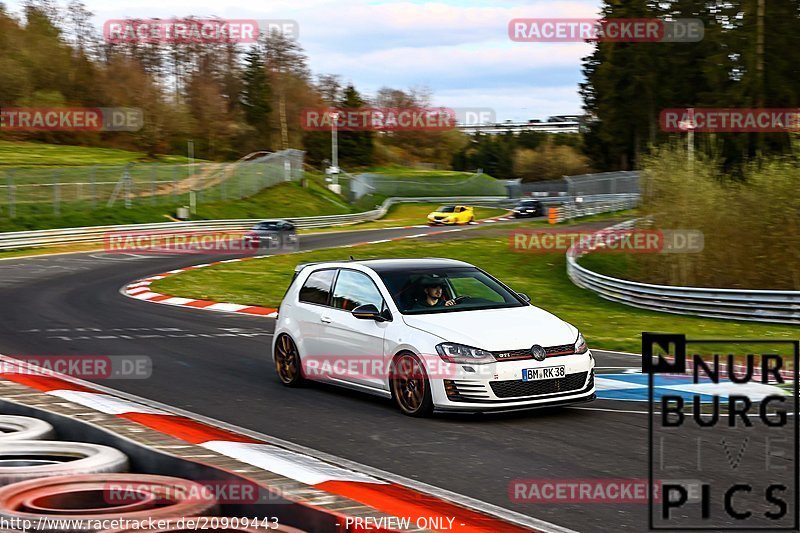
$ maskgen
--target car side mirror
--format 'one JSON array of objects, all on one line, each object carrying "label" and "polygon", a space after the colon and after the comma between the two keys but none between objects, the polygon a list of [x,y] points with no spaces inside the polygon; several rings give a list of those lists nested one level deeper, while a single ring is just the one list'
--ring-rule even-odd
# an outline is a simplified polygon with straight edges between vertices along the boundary
[{"label": "car side mirror", "polygon": [[517,292],[519,293],[516,294],[527,303],[529,303],[531,300],[529,296],[524,293]]},{"label": "car side mirror", "polygon": [[358,319],[373,320],[380,322],[383,322],[387,320],[381,313],[378,309],[374,304],[366,304],[359,306],[352,310],[352,315]]}]

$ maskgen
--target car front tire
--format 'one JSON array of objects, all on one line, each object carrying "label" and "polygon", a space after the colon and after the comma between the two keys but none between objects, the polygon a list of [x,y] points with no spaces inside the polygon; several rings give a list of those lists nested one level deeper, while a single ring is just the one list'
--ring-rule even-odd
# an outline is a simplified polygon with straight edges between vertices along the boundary
[{"label": "car front tire", "polygon": [[394,357],[390,378],[390,385],[393,401],[403,414],[413,417],[428,417],[433,411],[433,402],[430,382],[423,364],[417,356],[410,352],[403,352]]}]

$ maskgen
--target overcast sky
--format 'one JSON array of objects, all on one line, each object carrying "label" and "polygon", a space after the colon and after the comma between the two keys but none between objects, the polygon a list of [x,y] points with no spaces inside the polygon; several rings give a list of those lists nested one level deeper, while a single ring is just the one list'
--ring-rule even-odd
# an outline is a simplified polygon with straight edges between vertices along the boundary
[{"label": "overcast sky", "polygon": [[[106,20],[133,17],[139,18],[204,17],[214,16],[233,19],[293,19],[299,23],[299,41],[306,51],[313,74],[339,74],[345,82],[352,81],[363,94],[371,95],[384,84],[396,88],[427,87],[432,91],[434,104],[453,108],[486,107],[494,109],[499,120],[542,119],[555,114],[576,114],[582,110],[577,86],[581,79],[581,58],[590,52],[590,46],[583,43],[515,43],[508,38],[508,21],[514,18],[535,18],[596,17],[600,8],[597,0],[550,1],[546,0],[445,0],[423,1],[360,0],[284,0],[219,2],[210,0],[83,0],[95,16],[95,23],[99,29]],[[21,1],[6,0],[10,10],[19,11]]]}]

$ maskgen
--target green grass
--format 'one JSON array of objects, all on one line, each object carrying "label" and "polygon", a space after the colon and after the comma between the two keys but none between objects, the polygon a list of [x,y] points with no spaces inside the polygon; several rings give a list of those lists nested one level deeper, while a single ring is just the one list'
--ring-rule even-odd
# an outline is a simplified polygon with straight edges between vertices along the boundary
[{"label": "green grass", "polygon": [[244,304],[277,307],[291,279],[294,267],[300,262],[343,259],[351,254],[360,259],[390,257],[446,257],[468,261],[497,276],[515,290],[529,294],[534,304],[554,313],[580,328],[593,348],[640,352],[640,332],[649,331],[685,333],[690,338],[764,338],[797,339],[800,335],[800,328],[774,325],[697,318],[646,311],[606,301],[589,291],[575,287],[566,276],[564,254],[538,254],[514,253],[509,249],[507,236],[495,237],[433,242],[421,240],[391,242],[348,249],[328,249],[209,267],[160,280],[153,284],[153,290],[166,294]]},{"label": "green grass", "polygon": [[[369,173],[386,175],[393,177],[414,179],[423,178],[466,178],[474,175],[474,173],[469,172],[442,170],[435,170],[419,169],[400,166],[389,165],[385,166],[372,167],[365,172]],[[495,179],[490,176],[485,174],[484,176],[488,178]]]},{"label": "green grass", "polygon": [[[144,153],[117,149],[48,144],[42,143],[6,141],[0,141],[0,166],[64,166],[89,165],[123,165],[128,163],[150,161]],[[166,155],[158,157],[158,162],[165,163],[187,163],[189,159],[181,156]]]},{"label": "green grass", "polygon": [[[198,213],[191,219],[265,218],[340,214],[349,212],[349,207],[344,204],[332,193],[314,185],[305,188],[294,182],[287,182],[265,189],[250,197],[240,200],[219,201],[198,204]],[[172,205],[135,205],[126,210],[120,200],[113,208],[101,207],[90,210],[88,204],[85,209],[71,208],[59,216],[54,215],[50,205],[30,206],[26,215],[21,215],[14,218],[0,217],[0,231],[19,231],[36,229],[158,222],[169,222],[167,215],[175,216],[175,207],[188,205],[188,195],[184,194]]]},{"label": "green grass", "polygon": [[583,256],[579,260],[579,264],[595,272],[613,277],[635,281],[638,281],[636,262],[636,258],[629,254],[599,253],[591,253]]},{"label": "green grass", "polygon": [[[405,204],[397,204],[391,207],[385,217],[378,220],[346,226],[304,230],[308,232],[331,231],[375,229],[399,226],[420,225],[427,225],[427,215],[441,205],[428,203],[409,203]],[[508,210],[496,208],[474,207],[474,214],[476,221],[505,214]]]},{"label": "green grass", "polygon": [[504,183],[486,174],[476,175],[472,173],[440,170],[424,170],[393,166],[373,168],[366,173],[376,175],[370,178],[370,185],[374,187],[376,195],[387,196],[480,196],[486,195],[503,196],[507,193]]}]

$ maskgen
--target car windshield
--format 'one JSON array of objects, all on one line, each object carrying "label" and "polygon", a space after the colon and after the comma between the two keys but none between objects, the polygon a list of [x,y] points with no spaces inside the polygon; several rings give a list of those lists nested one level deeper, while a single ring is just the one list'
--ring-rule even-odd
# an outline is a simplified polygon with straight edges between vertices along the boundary
[{"label": "car windshield", "polygon": [[447,213],[451,213],[455,211],[455,206],[442,206],[437,209],[437,212]]},{"label": "car windshield", "polygon": [[[526,306],[516,295],[493,278],[475,267],[459,267],[446,269],[390,271],[379,273],[401,314],[413,315],[420,314],[455,312]],[[446,305],[449,300],[452,304]]]},{"label": "car windshield", "polygon": [[263,222],[256,225],[255,229],[260,230],[276,230],[280,229],[278,223],[274,222]]}]

